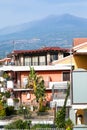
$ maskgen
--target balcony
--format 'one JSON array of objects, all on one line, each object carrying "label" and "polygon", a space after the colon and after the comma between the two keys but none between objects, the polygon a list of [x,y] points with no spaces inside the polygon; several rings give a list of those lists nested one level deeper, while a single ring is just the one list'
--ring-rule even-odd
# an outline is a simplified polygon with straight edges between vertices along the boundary
[{"label": "balcony", "polygon": [[[52,102],[51,100],[50,105],[52,108],[56,106],[55,105],[58,107],[62,107],[64,104],[65,99],[66,95],[67,85],[68,87],[68,82],[66,81],[62,82],[51,82],[49,83],[49,87],[52,88]],[[71,104],[70,95],[67,102],[67,106],[70,106]]]},{"label": "balcony", "polygon": [[65,81],[61,81],[63,82],[49,82],[49,88],[52,89],[54,88],[55,90],[58,89],[67,89],[67,83],[69,82]]},{"label": "balcony", "polygon": [[[53,108],[55,107],[56,104],[56,107],[62,107],[64,104],[65,99],[56,99],[55,101],[55,99],[52,101],[50,101],[50,107]],[[69,99],[68,98],[66,106],[69,107],[71,106],[71,100]]]}]

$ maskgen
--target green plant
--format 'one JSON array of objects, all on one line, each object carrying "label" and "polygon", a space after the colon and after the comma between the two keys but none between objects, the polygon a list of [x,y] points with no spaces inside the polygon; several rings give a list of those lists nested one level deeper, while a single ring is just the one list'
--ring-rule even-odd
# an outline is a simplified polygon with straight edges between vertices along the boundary
[{"label": "green plant", "polygon": [[18,120],[17,120],[5,126],[5,129],[18,129],[16,130],[21,129],[21,130],[28,129],[29,130],[30,129],[31,121],[24,121],[20,119]]},{"label": "green plant", "polygon": [[6,115],[5,109],[2,102],[0,100],[0,119],[4,118]]},{"label": "green plant", "polygon": [[65,124],[66,130],[72,130],[74,124],[73,123],[71,119],[67,119],[65,122]]},{"label": "green plant", "polygon": [[28,84],[26,85],[28,88],[32,88],[33,91],[36,98],[36,100],[39,104],[39,111],[42,111],[43,107],[42,109],[43,105],[43,101],[45,97],[45,88],[44,81],[42,77],[37,75],[34,69],[35,68],[31,68],[30,66],[30,72],[28,78]]},{"label": "green plant", "polygon": [[[25,115],[25,118],[30,118],[31,115],[30,108],[26,106],[20,106],[18,110],[17,109],[17,114],[21,115]],[[25,109],[22,108],[25,107]]]},{"label": "green plant", "polygon": [[3,74],[3,78],[8,80],[10,77],[5,71]]},{"label": "green plant", "polygon": [[17,103],[19,102],[19,99],[18,98],[14,98],[14,102]]},{"label": "green plant", "polygon": [[63,107],[57,112],[55,123],[58,128],[65,128],[65,123],[66,109],[66,105],[68,98],[70,90],[70,84],[68,82],[68,86],[66,95]]},{"label": "green plant", "polygon": [[5,108],[6,114],[6,116],[10,116],[11,115],[16,114],[13,106],[8,106]]},{"label": "green plant", "polygon": [[11,92],[7,91],[3,94],[7,97],[5,98],[10,98],[10,93]]},{"label": "green plant", "polygon": [[62,108],[62,109],[57,112],[56,121],[56,126],[59,128],[65,128],[65,107]]}]

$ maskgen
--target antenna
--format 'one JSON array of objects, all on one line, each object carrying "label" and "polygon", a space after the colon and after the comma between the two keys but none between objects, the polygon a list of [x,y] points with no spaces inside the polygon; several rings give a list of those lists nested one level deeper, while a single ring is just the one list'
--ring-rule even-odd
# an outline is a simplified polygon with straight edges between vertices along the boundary
[{"label": "antenna", "polygon": [[15,41],[13,39],[13,52],[15,49]]}]

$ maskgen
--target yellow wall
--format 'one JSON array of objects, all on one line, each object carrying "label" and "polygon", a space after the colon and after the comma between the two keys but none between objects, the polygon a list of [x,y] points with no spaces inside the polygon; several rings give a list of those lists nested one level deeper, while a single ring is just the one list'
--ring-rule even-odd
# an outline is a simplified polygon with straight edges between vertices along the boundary
[{"label": "yellow wall", "polygon": [[77,55],[79,56],[74,56],[74,59],[75,69],[80,68],[86,69],[87,71],[87,55]]},{"label": "yellow wall", "polygon": [[74,69],[82,68],[87,70],[87,55],[72,55],[74,56],[69,56],[64,58],[61,60],[57,61],[54,63],[52,64],[69,64],[74,65]]},{"label": "yellow wall", "polygon": [[52,63],[53,64],[71,64],[73,59],[72,56],[68,56],[66,57],[65,57]]}]

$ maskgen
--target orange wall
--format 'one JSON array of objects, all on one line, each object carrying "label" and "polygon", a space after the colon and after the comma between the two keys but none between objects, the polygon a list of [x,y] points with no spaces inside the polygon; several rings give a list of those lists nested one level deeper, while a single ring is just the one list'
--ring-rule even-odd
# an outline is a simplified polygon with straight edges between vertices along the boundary
[{"label": "orange wall", "polygon": [[[37,103],[35,100],[35,94],[34,96],[33,91],[24,92],[26,91],[23,92],[22,90],[21,94],[21,98],[22,104],[32,105],[30,104],[35,105],[34,103],[38,104]],[[52,100],[52,90],[47,90],[45,94],[45,96],[46,102],[48,102]],[[17,99],[18,97],[20,101],[20,92],[19,95],[17,91]],[[27,95],[29,92],[30,96],[30,99],[27,99]]]},{"label": "orange wall", "polygon": [[30,98],[31,99],[27,99],[27,92],[22,92],[21,96],[22,100],[22,103],[26,103],[27,101],[27,105],[29,102],[29,104],[35,99],[35,95],[30,91],[29,90]]},{"label": "orange wall", "polygon": [[[38,76],[39,75],[42,76],[44,80],[44,81],[48,81],[48,80],[53,82],[57,82],[62,81],[62,71],[39,71],[41,72],[36,72]],[[21,72],[21,80],[22,82],[23,78],[27,77],[29,74],[29,72]]]},{"label": "orange wall", "polygon": [[55,82],[61,81],[62,80],[61,75],[61,71],[44,71],[46,72],[43,71],[41,72],[38,73],[38,74],[43,77],[44,81],[47,81],[49,76],[50,80],[50,81]]},{"label": "orange wall", "polygon": [[[37,74],[38,75],[43,77],[44,81],[47,81],[58,82],[62,81],[62,71],[58,71],[60,70],[56,71],[42,71],[36,72]],[[31,92],[33,91],[29,91],[30,95],[30,99],[27,99],[27,92],[23,92],[21,93],[21,97],[22,103],[30,103],[35,99],[35,95]],[[46,101],[50,101],[52,98],[52,90],[46,90]],[[29,72],[21,72],[20,74],[21,82],[23,82],[23,78],[27,78],[29,76]]]}]

